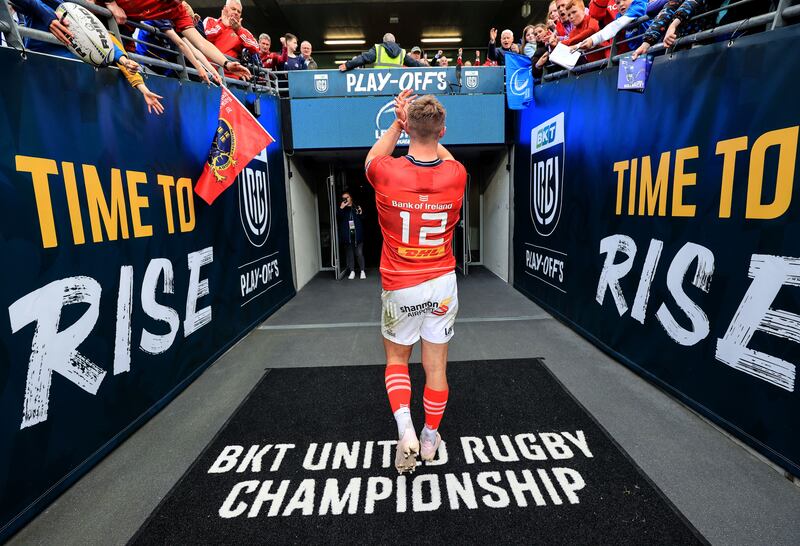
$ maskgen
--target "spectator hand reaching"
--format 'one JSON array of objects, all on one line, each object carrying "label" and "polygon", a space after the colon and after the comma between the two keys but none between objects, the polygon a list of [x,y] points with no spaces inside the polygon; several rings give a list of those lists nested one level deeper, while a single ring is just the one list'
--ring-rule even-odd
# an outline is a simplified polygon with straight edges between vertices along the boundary
[{"label": "spectator hand reaching", "polygon": [[517,43],[513,43],[510,48],[512,52],[519,54],[520,50],[519,51],[519,46]]},{"label": "spectator hand reaching", "polygon": [[61,20],[56,17],[51,22],[49,26],[50,33],[66,46],[68,46],[72,37],[72,33],[68,28],[69,22],[66,20]]},{"label": "spectator hand reaching", "polygon": [[252,77],[252,75],[249,70],[238,62],[234,61],[230,61],[226,63],[224,68],[229,72],[235,74],[239,76],[243,79],[248,80]]},{"label": "spectator hand reaching", "polygon": [[495,28],[491,28],[489,32],[490,42],[491,43],[495,43],[495,42],[497,35],[497,29]]},{"label": "spectator hand reaching", "polygon": [[136,73],[140,71],[141,68],[140,65],[131,59],[127,55],[123,55],[117,62],[125,68],[132,73]]},{"label": "spectator hand reaching", "polygon": [[164,112],[164,108],[160,101],[163,97],[156,94],[149,90],[146,85],[143,83],[137,86],[137,88],[142,94],[147,105],[148,113],[155,113],[156,115],[160,115]]},{"label": "spectator hand reaching", "polygon": [[632,56],[632,60],[636,60],[640,55],[646,54],[649,49],[651,46],[651,44],[644,42],[633,52]]},{"label": "spectator hand reaching", "polygon": [[573,51],[580,50],[587,50],[593,48],[593,43],[591,37],[587,38],[578,44],[570,47],[570,51],[575,52]]},{"label": "spectator hand reaching", "polygon": [[537,60],[536,65],[536,67],[539,68],[543,67],[547,62],[549,58],[549,54],[550,53],[546,52]]},{"label": "spectator hand reaching", "polygon": [[674,45],[677,38],[677,29],[681,22],[677,17],[669,26],[665,34],[663,41],[665,47],[668,48],[672,47]]},{"label": "spectator hand reaching", "polygon": [[108,8],[117,23],[121,25],[127,23],[127,16],[125,12],[116,2],[113,1],[106,4],[106,8]]}]

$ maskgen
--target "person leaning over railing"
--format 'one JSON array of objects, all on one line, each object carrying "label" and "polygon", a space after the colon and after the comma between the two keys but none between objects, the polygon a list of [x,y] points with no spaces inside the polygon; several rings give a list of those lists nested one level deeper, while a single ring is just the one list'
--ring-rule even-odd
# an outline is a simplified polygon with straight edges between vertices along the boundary
[{"label": "person leaning over railing", "polygon": [[[599,22],[588,14],[583,0],[572,0],[567,6],[567,14],[573,27],[567,39],[562,42],[566,45],[573,46],[572,49],[577,49],[582,42],[599,32]],[[608,56],[609,52],[607,49],[601,52],[586,54],[585,57],[586,61],[591,62],[602,59]]]},{"label": "person leaning over railing", "polygon": [[[148,56],[170,62],[176,62],[175,55],[170,55],[150,45],[170,49],[170,43],[174,44],[192,66],[197,70],[199,78],[207,84],[212,80],[218,84],[222,83],[220,75],[208,61],[203,54],[175,32],[172,22],[168,20],[153,20],[144,22],[159,30],[161,34],[138,28],[133,37],[140,41],[135,43],[135,50],[138,55]],[[175,75],[171,69],[162,69],[158,67],[150,67],[151,70],[164,75]]]},{"label": "person leaning over railing", "polygon": [[[23,24],[33,29],[49,32],[65,46],[69,44],[71,36],[67,21],[60,21],[52,7],[41,0],[13,0],[13,4],[18,12],[25,20]],[[164,97],[155,94],[147,88],[142,77],[139,73],[139,65],[128,57],[116,36],[109,34],[114,46],[114,62],[126,78],[132,87],[141,93],[150,112],[161,114],[164,110],[159,100]],[[74,58],[71,52],[59,45],[32,39],[25,39],[25,46],[28,50],[63,57]],[[62,2],[53,2],[56,7]]]},{"label": "person leaning over railing", "polygon": [[339,71],[346,71],[361,67],[367,64],[373,64],[373,68],[402,68],[403,66],[412,67],[425,66],[421,62],[416,60],[397,44],[393,33],[385,33],[382,44],[376,44],[369,50],[361,54],[346,62],[339,65]]},{"label": "person leaning over railing", "polygon": [[648,29],[644,36],[643,42],[632,55],[634,59],[646,52],[663,37],[664,46],[668,48],[672,47],[678,37],[698,32],[711,27],[714,23],[714,17],[705,17],[692,21],[691,18],[695,15],[708,10],[717,8],[722,4],[722,0],[668,0],[663,8]]},{"label": "person leaning over railing", "polygon": [[198,32],[194,25],[193,19],[186,7],[180,0],[120,0],[116,1],[98,0],[98,3],[104,3],[111,12],[118,24],[123,24],[129,19],[139,21],[155,19],[168,19],[172,21],[176,31],[184,37],[211,61],[221,66],[230,73],[249,79],[251,75],[248,69],[236,61],[230,61],[212,44]]},{"label": "person leaning over railing", "polygon": [[[573,46],[572,49],[592,49],[611,39],[617,34],[624,31],[624,40],[631,40],[645,33],[652,21],[635,22],[647,14],[655,13],[665,4],[667,0],[651,0],[648,4],[647,0],[616,0],[614,11],[604,6],[596,5],[597,0],[592,0],[589,10],[591,15],[596,18],[600,17],[601,30],[585,40],[577,46]],[[617,53],[622,53],[638,46],[643,39],[639,38],[638,40],[628,41],[618,46]],[[608,24],[608,17],[613,13],[615,18]],[[608,0],[598,0],[603,2]]]}]

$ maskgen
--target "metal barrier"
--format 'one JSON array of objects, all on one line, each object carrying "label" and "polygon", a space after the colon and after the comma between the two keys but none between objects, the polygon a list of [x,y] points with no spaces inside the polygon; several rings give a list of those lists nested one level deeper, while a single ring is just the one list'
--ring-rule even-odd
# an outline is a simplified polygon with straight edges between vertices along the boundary
[{"label": "metal barrier", "polygon": [[[702,41],[730,34],[735,37],[736,33],[766,26],[767,31],[786,25],[788,21],[800,18],[800,5],[795,5],[798,0],[778,0],[777,5],[773,1],[774,9],[764,14],[719,26],[678,38],[672,48],[666,48],[663,43],[656,44],[649,49],[648,54],[659,54],[683,45],[696,44]],[[621,32],[612,39],[612,44],[591,50],[591,53],[600,53],[610,49],[609,57],[577,66],[571,70],[564,69],[545,74],[540,81],[544,83],[617,65],[622,54],[617,54],[619,46],[641,38],[644,33],[620,40]],[[288,99],[288,80],[287,71],[262,70],[249,82],[224,76],[222,69],[217,67],[220,75],[228,85],[238,86],[259,93],[268,93]],[[49,33],[14,24],[9,16],[7,0],[0,0],[0,32],[4,33],[10,46],[23,51],[22,38],[28,38],[60,45],[57,39]],[[197,70],[187,65],[184,55],[178,50],[147,43],[147,47],[175,56],[177,62],[172,62],[127,52],[129,57],[143,66],[174,70],[180,79],[187,80],[190,75],[199,76]],[[106,22],[110,31],[123,42],[146,43],[129,36],[122,35],[116,22],[109,10],[83,0],[69,0],[84,7]],[[694,15],[689,21],[695,21],[726,10],[730,11],[759,0],[739,0],[724,6]],[[141,22],[128,21],[126,25],[152,33],[168,41],[166,35],[158,29]],[[634,27],[651,19],[647,14],[632,23],[629,27]]]},{"label": "metal barrier", "polygon": [[[662,42],[654,45],[648,50],[648,54],[659,54],[669,50],[675,50],[678,46],[698,43],[702,41],[730,34],[734,40],[736,33],[759,27],[766,26],[766,31],[785,26],[786,21],[800,17],[800,5],[793,5],[797,0],[779,0],[773,10],[758,16],[744,19],[678,38],[671,48],[666,48]],[[617,65],[622,54],[617,53],[618,46],[644,37],[644,33],[625,39],[619,39],[623,32],[619,32],[612,40],[610,45],[592,49],[591,54],[610,50],[609,57],[577,66],[571,70],[564,69],[551,73],[546,73],[542,78],[542,83],[561,79],[570,75],[577,75]],[[726,10],[732,10],[759,0],[740,0],[718,8],[697,14],[690,18],[691,22]],[[648,15],[644,15],[633,22],[627,28],[634,27],[651,19]]]},{"label": "metal barrier", "polygon": [[[125,51],[128,57],[145,67],[173,70],[181,80],[188,80],[190,76],[201,76],[196,69],[187,65],[185,57],[181,51],[175,48],[166,35],[158,29],[142,22],[128,21],[126,26],[147,31],[165,40],[173,48],[166,48],[122,34],[112,14],[108,9],[83,0],[69,0],[82,6],[106,22],[109,30],[123,43],[146,43],[148,48],[174,55],[176,63]],[[27,38],[63,46],[52,34],[14,23],[10,16],[9,0],[0,0],[0,31],[6,35],[9,46],[19,50],[25,55],[25,50],[22,39]],[[257,93],[278,95],[282,91],[288,92],[288,87],[279,85],[280,79],[277,73],[265,70],[250,82],[225,76],[221,67],[215,65],[221,78],[229,85],[240,87]],[[142,71],[145,78],[148,72]],[[227,57],[231,60],[239,60],[233,58]]]}]

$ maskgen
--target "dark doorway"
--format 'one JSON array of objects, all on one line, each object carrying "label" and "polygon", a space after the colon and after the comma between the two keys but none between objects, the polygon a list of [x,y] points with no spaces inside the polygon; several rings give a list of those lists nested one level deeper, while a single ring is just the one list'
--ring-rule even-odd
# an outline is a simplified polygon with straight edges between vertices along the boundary
[{"label": "dark doorway", "polygon": [[[342,182],[339,196],[344,191],[350,192],[356,205],[360,206],[362,211],[361,219],[364,227],[364,252],[366,269],[375,269],[379,267],[381,251],[383,241],[378,221],[374,190],[367,180],[362,166],[349,164],[341,166],[339,174]],[[344,264],[345,257],[342,253],[341,257]]]}]

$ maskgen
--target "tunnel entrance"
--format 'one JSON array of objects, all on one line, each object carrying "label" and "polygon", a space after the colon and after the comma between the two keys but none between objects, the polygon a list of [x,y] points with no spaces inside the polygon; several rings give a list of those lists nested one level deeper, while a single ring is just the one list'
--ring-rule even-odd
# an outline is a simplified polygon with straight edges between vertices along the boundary
[{"label": "tunnel entrance", "polygon": [[[383,241],[378,221],[374,190],[366,178],[363,163],[368,149],[331,152],[299,152],[289,159],[290,186],[303,184],[303,188],[293,188],[291,193],[294,222],[303,217],[307,223],[313,221],[316,248],[311,248],[308,240],[309,230],[299,230],[295,225],[293,232],[296,260],[303,253],[316,253],[318,267],[313,273],[324,271],[340,279],[349,273],[346,251],[349,235],[348,224],[337,218],[345,191],[351,195],[355,206],[361,208],[359,219],[363,227],[363,252],[366,269],[374,274],[378,272]],[[467,168],[468,178],[460,219],[453,240],[453,250],[459,272],[468,276],[470,266],[483,265],[486,245],[505,252],[505,258],[500,260],[503,271],[495,273],[507,280],[507,244],[509,199],[508,190],[507,150],[504,146],[484,147],[450,147],[451,152]],[[491,214],[489,230],[484,224],[488,207],[505,211],[505,216],[498,219],[496,214]],[[309,204],[313,209],[313,218],[308,217]],[[505,233],[499,241],[496,236]],[[360,270],[356,260],[356,273]],[[303,202],[299,202],[295,197],[301,197]],[[487,202],[487,191],[491,194]]]}]

